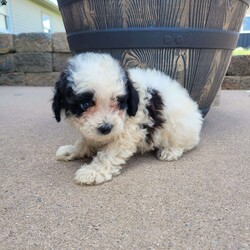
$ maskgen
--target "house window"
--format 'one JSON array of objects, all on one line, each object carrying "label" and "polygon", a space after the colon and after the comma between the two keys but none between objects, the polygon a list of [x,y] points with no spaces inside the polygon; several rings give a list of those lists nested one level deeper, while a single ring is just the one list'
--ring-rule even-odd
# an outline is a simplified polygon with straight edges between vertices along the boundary
[{"label": "house window", "polygon": [[9,26],[8,22],[7,7],[4,5],[0,5],[0,32],[9,32]]},{"label": "house window", "polygon": [[51,27],[51,18],[50,16],[46,14],[42,14],[42,22],[43,32],[47,33],[51,33],[52,32]]},{"label": "house window", "polygon": [[243,21],[242,30],[242,32],[250,33],[250,16],[246,16]]}]

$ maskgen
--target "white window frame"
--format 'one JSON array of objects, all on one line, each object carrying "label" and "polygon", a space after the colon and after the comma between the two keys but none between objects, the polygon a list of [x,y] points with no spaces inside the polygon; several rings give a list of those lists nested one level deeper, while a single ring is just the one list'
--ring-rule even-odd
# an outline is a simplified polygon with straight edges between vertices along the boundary
[{"label": "white window frame", "polygon": [[[240,33],[250,33],[250,29],[245,31],[243,29],[243,22],[242,25]],[[249,19],[250,17],[250,15],[247,14],[244,18],[248,17]]]},{"label": "white window frame", "polygon": [[[0,33],[11,33],[12,31],[11,19],[10,4],[10,0],[8,0],[6,6],[5,4],[6,8],[6,15],[5,15],[6,17],[7,29],[4,29],[0,28]],[[1,5],[1,0],[0,3]]]},{"label": "white window frame", "polygon": [[[42,32],[50,34],[53,33],[53,27],[52,16],[49,14],[45,12],[42,12],[41,14],[41,18]],[[45,28],[43,22],[43,18],[46,17],[44,16],[49,17],[50,21],[50,32],[45,32],[44,29]]]}]

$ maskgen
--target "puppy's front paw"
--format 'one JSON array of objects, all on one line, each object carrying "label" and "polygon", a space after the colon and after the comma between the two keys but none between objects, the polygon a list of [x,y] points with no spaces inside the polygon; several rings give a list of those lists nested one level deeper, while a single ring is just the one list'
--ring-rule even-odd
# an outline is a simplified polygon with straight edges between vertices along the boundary
[{"label": "puppy's front paw", "polygon": [[86,166],[88,167],[83,167],[79,169],[76,173],[75,178],[76,183],[81,184],[91,185],[100,184],[104,182],[109,181],[112,179],[112,174],[108,172],[97,170],[93,168]]},{"label": "puppy's front paw", "polygon": [[157,151],[156,155],[158,159],[164,161],[162,160],[169,161],[177,160],[182,156],[183,152],[183,149],[179,148],[173,148],[165,149],[167,148],[162,148]]},{"label": "puppy's front paw", "polygon": [[60,161],[68,161],[73,160],[75,159],[75,155],[74,150],[75,152],[75,147],[72,145],[67,145],[63,146],[59,147],[59,148],[56,153],[56,159]]},{"label": "puppy's front paw", "polygon": [[75,179],[76,183],[81,184],[91,185],[100,184],[111,180],[112,178],[112,174],[111,172],[104,169],[96,168],[90,165],[87,166],[85,165],[76,172]]}]

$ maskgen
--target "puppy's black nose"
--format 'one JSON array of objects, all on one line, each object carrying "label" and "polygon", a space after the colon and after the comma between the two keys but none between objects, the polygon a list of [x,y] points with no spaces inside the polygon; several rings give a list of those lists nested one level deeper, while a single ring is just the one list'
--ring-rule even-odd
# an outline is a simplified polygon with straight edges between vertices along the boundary
[{"label": "puppy's black nose", "polygon": [[101,134],[106,135],[110,133],[112,129],[113,126],[110,124],[105,123],[105,124],[102,125],[98,127],[98,130]]}]

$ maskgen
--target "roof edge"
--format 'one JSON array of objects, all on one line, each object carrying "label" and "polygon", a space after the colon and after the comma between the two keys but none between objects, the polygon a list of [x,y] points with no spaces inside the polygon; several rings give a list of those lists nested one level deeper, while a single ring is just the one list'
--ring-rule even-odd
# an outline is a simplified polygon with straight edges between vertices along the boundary
[{"label": "roof edge", "polygon": [[43,5],[42,6],[47,8],[57,13],[57,14],[61,14],[57,5],[52,2],[51,2],[47,0],[31,0],[34,2],[38,3],[39,5]]}]

